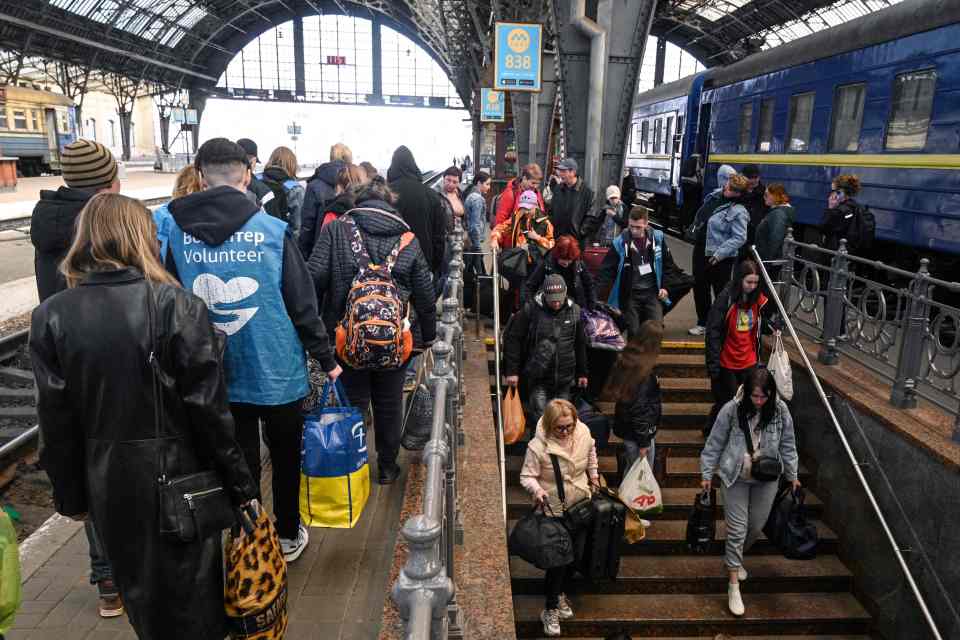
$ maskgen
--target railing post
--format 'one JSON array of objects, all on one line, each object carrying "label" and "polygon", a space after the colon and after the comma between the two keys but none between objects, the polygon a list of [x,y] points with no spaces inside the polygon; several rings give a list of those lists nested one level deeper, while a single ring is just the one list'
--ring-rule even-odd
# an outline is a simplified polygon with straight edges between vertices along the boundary
[{"label": "railing post", "polygon": [[391,592],[392,597],[405,621],[406,638],[427,638],[423,627],[427,622],[424,608],[429,610],[429,621],[430,637],[438,640],[446,638],[446,606],[455,591],[453,583],[443,570],[438,552],[438,546],[442,531],[442,524],[423,514],[410,517],[401,528],[401,535],[408,546],[408,557]]},{"label": "railing post", "polygon": [[845,238],[841,239],[838,251],[831,260],[830,275],[825,310],[823,333],[823,343],[818,353],[818,361],[823,364],[834,365],[838,363],[839,357],[837,346],[837,339],[843,334],[845,313],[845,295],[849,271]]},{"label": "railing post", "polygon": [[899,408],[913,408],[917,406],[916,388],[921,370],[924,355],[923,344],[930,311],[929,296],[931,287],[929,281],[928,259],[924,258],[916,275],[909,285],[909,316],[902,328],[900,353],[890,399],[891,404]]},{"label": "railing post", "polygon": [[792,227],[788,227],[784,242],[784,258],[786,262],[783,266],[781,272],[781,281],[779,295],[783,304],[784,309],[789,313],[791,309],[792,297],[792,286],[794,270],[794,261],[796,254],[796,247]]}]

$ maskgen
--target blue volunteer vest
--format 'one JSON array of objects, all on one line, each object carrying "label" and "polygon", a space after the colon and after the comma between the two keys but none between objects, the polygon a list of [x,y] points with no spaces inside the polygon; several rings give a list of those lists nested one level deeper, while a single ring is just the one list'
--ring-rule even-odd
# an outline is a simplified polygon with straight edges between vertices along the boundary
[{"label": "blue volunteer vest", "polygon": [[169,203],[165,203],[153,211],[153,217],[157,230],[158,239],[160,246],[160,252],[161,264],[165,263],[165,259],[171,227],[174,224],[172,216],[169,210]]},{"label": "blue volunteer vest", "polygon": [[305,351],[285,307],[281,289],[283,248],[287,224],[260,210],[220,246],[210,246],[186,233],[171,219],[169,244],[182,284],[206,303],[211,324],[228,335],[224,364],[230,401],[260,405],[279,405],[299,400],[308,393],[308,384]]},{"label": "blue volunteer vest", "polygon": [[[620,309],[620,286],[627,250],[624,242],[631,235],[628,228],[613,241],[613,249],[617,252],[619,260],[616,279],[608,297],[608,303],[612,308]],[[662,286],[662,254],[663,232],[655,229],[649,229],[654,249],[654,261],[653,265],[658,291]],[[673,304],[668,298],[663,301],[668,307]]]}]

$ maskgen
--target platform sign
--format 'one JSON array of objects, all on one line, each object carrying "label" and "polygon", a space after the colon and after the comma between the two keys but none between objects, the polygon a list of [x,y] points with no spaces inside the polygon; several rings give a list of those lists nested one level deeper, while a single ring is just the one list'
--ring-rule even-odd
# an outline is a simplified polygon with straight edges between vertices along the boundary
[{"label": "platform sign", "polygon": [[199,122],[198,110],[194,109],[185,109],[185,123],[189,125],[197,125]]},{"label": "platform sign", "polygon": [[505,122],[505,95],[503,92],[481,87],[480,93],[481,107],[480,122]]},{"label": "platform sign", "polygon": [[542,25],[538,24],[497,22],[495,29],[495,74],[494,89],[500,90],[537,92],[541,90],[541,71]]}]

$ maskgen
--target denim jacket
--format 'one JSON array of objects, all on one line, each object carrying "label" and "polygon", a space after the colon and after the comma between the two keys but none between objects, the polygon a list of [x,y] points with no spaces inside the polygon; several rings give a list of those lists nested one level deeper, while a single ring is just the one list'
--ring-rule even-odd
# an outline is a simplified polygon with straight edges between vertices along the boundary
[{"label": "denim jacket", "polygon": [[468,239],[469,238],[471,246],[475,251],[479,251],[482,243],[482,239],[489,234],[487,227],[486,202],[483,196],[477,191],[473,191],[467,197],[464,204],[466,212]]},{"label": "denim jacket", "polygon": [[[700,457],[701,476],[705,480],[711,480],[715,472],[719,475],[725,487],[730,487],[739,479],[743,464],[744,455],[748,450],[743,432],[740,428],[737,413],[737,406],[744,392],[742,385],[736,397],[721,408]],[[758,454],[779,458],[783,464],[785,477],[789,481],[796,480],[798,475],[798,456],[792,418],[787,405],[778,397],[776,411],[769,424],[764,427]]]},{"label": "denim jacket", "polygon": [[747,240],[747,231],[750,217],[746,208],[739,203],[731,202],[720,206],[713,213],[707,223],[705,253],[706,257],[715,256],[720,260],[737,256],[739,250]]}]

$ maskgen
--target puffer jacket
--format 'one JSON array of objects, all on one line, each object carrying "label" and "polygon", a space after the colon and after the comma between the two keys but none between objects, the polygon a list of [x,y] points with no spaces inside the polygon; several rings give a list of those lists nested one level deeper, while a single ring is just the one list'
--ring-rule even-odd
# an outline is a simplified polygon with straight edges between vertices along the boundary
[{"label": "puffer jacket", "polygon": [[574,439],[572,450],[567,449],[556,442],[546,437],[541,418],[537,425],[534,437],[528,445],[521,476],[521,483],[530,492],[531,488],[539,487],[547,493],[549,507],[558,517],[562,514],[564,505],[560,502],[555,473],[552,464],[550,454],[556,454],[564,484],[565,504],[569,506],[591,495],[590,484],[591,475],[596,476],[598,470],[590,468],[591,457],[596,458],[595,442],[587,426],[579,420],[571,437]]},{"label": "puffer jacket", "polygon": [[[322,229],[307,266],[314,281],[324,323],[331,336],[345,315],[347,297],[359,266],[351,248],[352,232],[348,224],[339,218]],[[416,239],[399,253],[393,272],[393,276],[403,298],[410,303],[412,329],[415,347],[421,349],[436,338],[436,299],[431,271]],[[409,227],[389,204],[378,200],[357,202],[358,209],[349,214],[357,224],[369,255],[374,263],[381,264]]]},{"label": "puffer jacket", "polygon": [[336,196],[335,188],[337,175],[345,165],[340,161],[333,161],[321,165],[316,168],[314,174],[308,180],[304,196],[301,213],[301,225],[298,240],[300,249],[305,258],[308,258],[315,244],[325,208]]},{"label": "puffer jacket", "polygon": [[[741,385],[734,399],[727,402],[720,410],[700,457],[701,476],[705,480],[711,480],[715,474],[719,475],[725,487],[730,487],[739,479],[744,462],[744,454],[749,453],[745,437],[739,425],[738,405],[743,396],[744,390]],[[794,428],[791,414],[785,402],[777,397],[777,408],[771,421],[763,426],[760,446],[756,453],[760,455],[775,457],[781,460],[787,481],[796,481],[798,472],[798,458]]]},{"label": "puffer jacket", "polygon": [[562,276],[567,286],[568,295],[582,308],[593,309],[597,302],[596,288],[592,277],[581,260],[574,261],[566,268],[559,265],[552,254],[548,254],[545,260],[539,262],[526,281],[522,290],[522,302],[532,300],[540,290],[543,283],[547,276],[555,273]]},{"label": "puffer jacket", "polygon": [[[732,282],[727,284],[714,301],[710,309],[705,330],[705,355],[707,371],[710,378],[715,379],[719,376],[721,367],[720,360],[726,338],[729,317],[736,302],[732,298]],[[754,328],[754,338],[759,360],[760,338],[764,316],[771,312],[772,306],[767,304],[768,300],[765,295],[760,293],[757,303],[760,307],[761,312]],[[776,328],[776,322],[772,325]]]},{"label": "puffer jacket", "polygon": [[638,385],[635,398],[632,402],[617,402],[615,406],[615,417],[613,431],[620,438],[634,441],[642,448],[647,448],[656,435],[662,415],[662,397],[661,390],[657,376],[652,374]]},{"label": "puffer jacket", "polygon": [[64,186],[55,191],[43,190],[31,216],[31,241],[35,248],[35,272],[40,303],[66,287],[65,278],[57,271],[73,240],[76,217],[94,194],[89,191],[69,188]]},{"label": "puffer jacket", "polygon": [[539,382],[550,384],[555,388],[569,385],[577,378],[587,376],[586,338],[580,316],[580,307],[569,298],[558,311],[554,312],[544,301],[542,294],[538,294],[535,298],[524,305],[510,320],[505,340],[504,365],[504,376],[523,375],[524,365],[542,340],[552,340],[556,342],[556,347],[552,370],[547,379],[527,380],[528,384]]},{"label": "puffer jacket", "polygon": [[772,208],[766,215],[757,227],[755,242],[756,248],[762,260],[780,260],[783,256],[783,247],[786,230],[794,223],[794,209],[789,203]]}]

